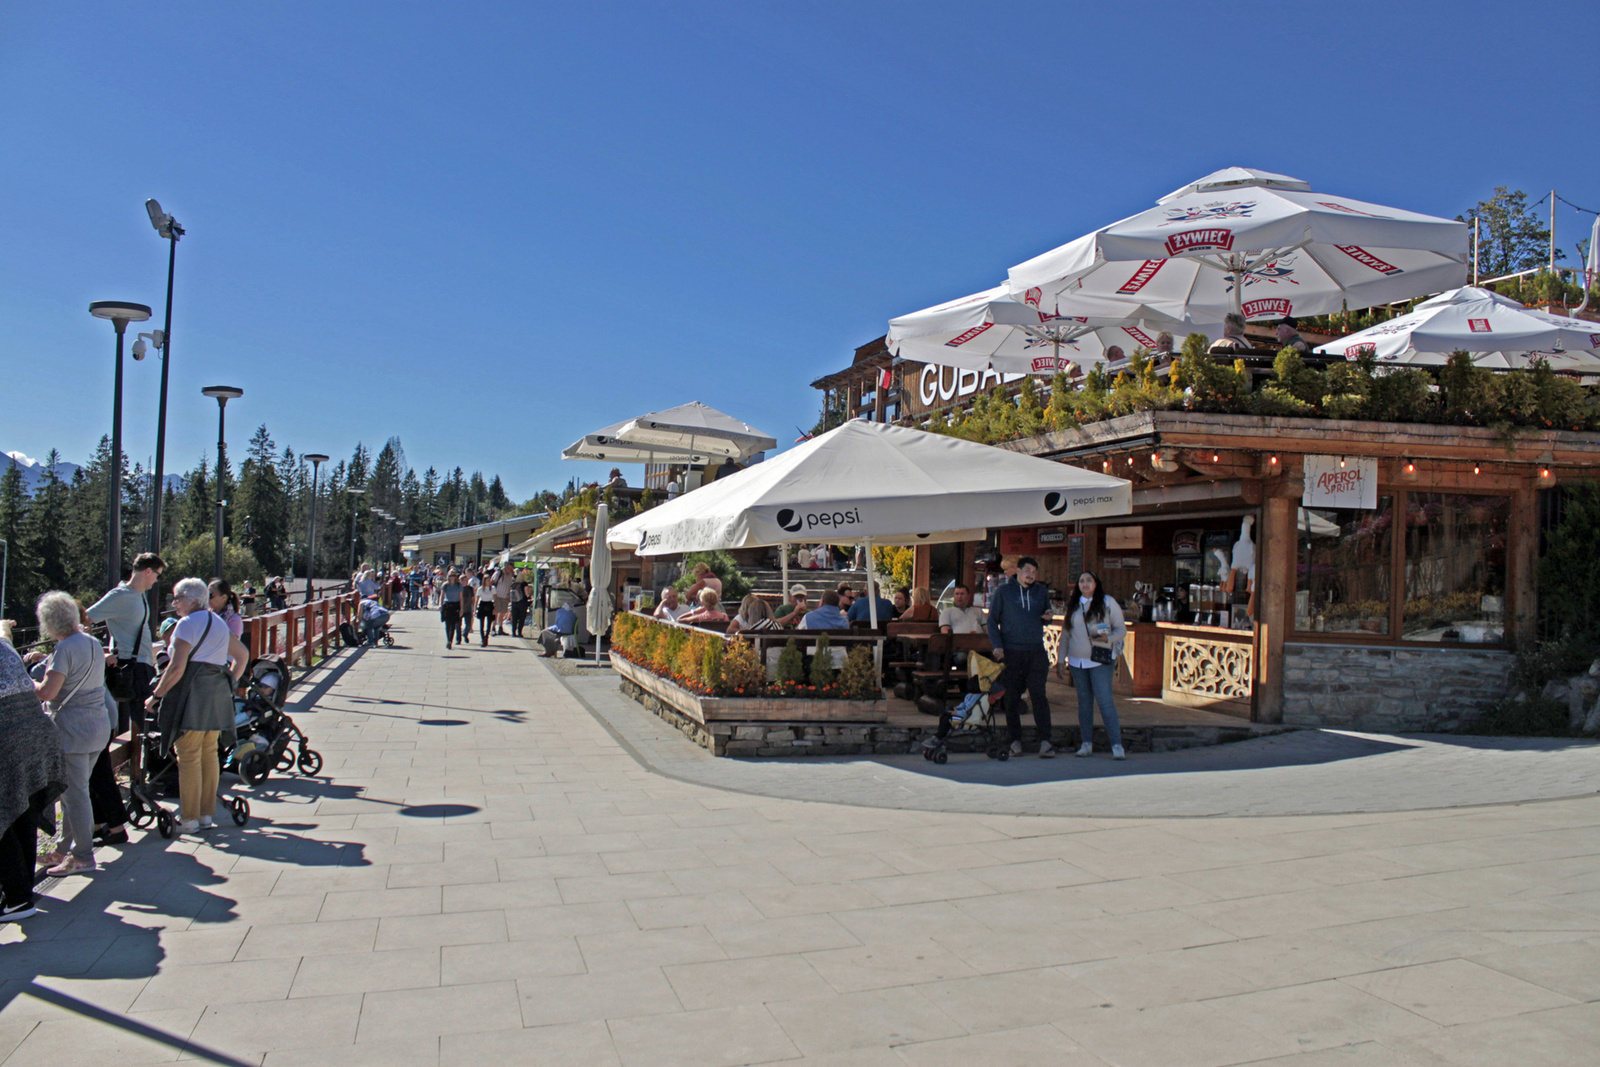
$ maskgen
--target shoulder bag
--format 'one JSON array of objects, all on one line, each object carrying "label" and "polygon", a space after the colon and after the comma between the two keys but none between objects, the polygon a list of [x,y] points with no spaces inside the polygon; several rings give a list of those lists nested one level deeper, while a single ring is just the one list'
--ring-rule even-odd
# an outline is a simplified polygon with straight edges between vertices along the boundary
[{"label": "shoulder bag", "polygon": [[143,701],[150,693],[155,677],[155,670],[152,665],[140,662],[137,658],[149,625],[149,602],[141,595],[145,607],[144,616],[130,657],[126,659],[119,657],[115,665],[106,671],[105,683],[114,700],[121,702]]}]

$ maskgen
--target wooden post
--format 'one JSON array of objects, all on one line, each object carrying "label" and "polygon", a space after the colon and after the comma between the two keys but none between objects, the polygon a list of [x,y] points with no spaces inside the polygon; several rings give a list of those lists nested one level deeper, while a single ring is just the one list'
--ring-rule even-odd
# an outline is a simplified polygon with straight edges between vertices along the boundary
[{"label": "wooden post", "polygon": [[285,662],[291,665],[295,664],[296,635],[296,615],[291,608],[285,612],[285,640],[283,654]]},{"label": "wooden post", "polygon": [[1507,590],[1504,621],[1507,641],[1518,642],[1534,639],[1537,635],[1537,570],[1539,537],[1537,489],[1525,487],[1514,490],[1511,500],[1509,559]]},{"label": "wooden post", "polygon": [[322,599],[319,603],[321,634],[321,654],[325,659],[329,654],[329,605],[327,599]]},{"label": "wooden post", "polygon": [[1263,528],[1257,546],[1258,669],[1255,684],[1254,721],[1275,723],[1282,722],[1284,701],[1284,639],[1292,627],[1297,555],[1296,519],[1301,489],[1299,479],[1286,479],[1263,503]]}]

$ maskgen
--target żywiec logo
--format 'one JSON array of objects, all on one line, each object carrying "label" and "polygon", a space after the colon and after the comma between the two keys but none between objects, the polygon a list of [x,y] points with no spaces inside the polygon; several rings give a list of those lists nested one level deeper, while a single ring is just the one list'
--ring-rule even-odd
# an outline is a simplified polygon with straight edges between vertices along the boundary
[{"label": "\u017cywiec logo", "polygon": [[1591,347],[1600,347],[1600,333],[1591,333],[1589,335]]},{"label": "\u017cywiec logo", "polygon": [[1468,318],[1468,325],[1470,332],[1479,333],[1485,333],[1492,332],[1492,328],[1488,319],[1484,318]]},{"label": "\u017cywiec logo", "polygon": [[946,342],[948,347],[958,347],[975,338],[991,328],[994,323],[985,323],[969,330]]},{"label": "\u017cywiec logo", "polygon": [[1402,273],[1402,269],[1384,261],[1359,246],[1334,246],[1360,263],[1380,273],[1391,275]]},{"label": "\u017cywiec logo", "polygon": [[1033,373],[1042,373],[1060,370],[1062,362],[1058,357],[1053,355],[1048,357],[1039,357],[1032,360],[1031,367]]},{"label": "\u017cywiec logo", "polygon": [[1325,201],[1318,201],[1316,205],[1348,214],[1380,219],[1388,219],[1393,217],[1359,210],[1337,202]]},{"label": "\u017cywiec logo", "polygon": [[1025,293],[1024,301],[1027,305],[1039,309],[1042,297],[1042,290],[1038,287],[1031,287]]},{"label": "\u017cywiec logo", "polygon": [[1145,261],[1134,273],[1117,291],[1123,294],[1131,294],[1139,292],[1145,285],[1149,283],[1167,261],[1163,258]]},{"label": "\u017cywiec logo", "polygon": [[1173,233],[1166,238],[1165,246],[1170,256],[1199,251],[1230,251],[1234,243],[1234,235],[1231,230],[1224,228],[1204,228]]},{"label": "\u017cywiec logo", "polygon": [[793,509],[783,508],[776,513],[776,521],[781,528],[791,533],[800,531],[803,527],[808,530],[824,527],[838,528],[861,524],[860,508],[844,511],[798,512]]},{"label": "\u017cywiec logo", "polygon": [[1247,302],[1242,305],[1242,310],[1246,318],[1260,318],[1274,315],[1282,317],[1291,315],[1292,304],[1290,300],[1282,298],[1265,298]]},{"label": "\u017cywiec logo", "polygon": [[1354,360],[1365,354],[1376,355],[1376,344],[1368,342],[1349,346],[1345,349],[1344,353],[1346,360]]},{"label": "\u017cywiec logo", "polygon": [[1132,326],[1126,326],[1121,328],[1138,344],[1149,350],[1154,350],[1156,342],[1140,329]]}]

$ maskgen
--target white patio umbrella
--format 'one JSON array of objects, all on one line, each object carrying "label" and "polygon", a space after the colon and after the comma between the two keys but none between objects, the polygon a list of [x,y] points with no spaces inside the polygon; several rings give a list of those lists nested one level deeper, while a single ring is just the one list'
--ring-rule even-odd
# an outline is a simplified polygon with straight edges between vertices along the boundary
[{"label": "white patio umbrella", "polygon": [[608,538],[609,522],[609,509],[605,503],[600,503],[597,508],[591,552],[590,573],[590,590],[586,613],[588,629],[596,636],[595,667],[599,667],[605,631],[610,626],[615,607],[611,593],[612,577],[612,554]]},{"label": "white patio umbrella", "polygon": [[918,362],[976,370],[992,369],[1001,373],[1052,374],[1076,364],[1087,368],[1106,359],[1106,352],[1113,344],[1130,353],[1136,347],[1155,349],[1155,335],[1163,330],[1186,333],[1198,327],[1158,313],[1134,301],[1070,294],[1054,302],[1049,310],[1011,298],[1005,285],[890,320],[887,343],[892,354]]},{"label": "white patio umbrella", "polygon": [[1468,251],[1467,224],[1314,191],[1302,180],[1245,168],[1225,168],[1163,198],[1158,205],[1011,268],[1007,285],[1015,298],[1047,308],[1065,295],[1110,296],[1139,301],[1156,311],[1192,322],[1220,321],[1229,311],[1253,320],[1322,314],[1410,299],[1464,284]]},{"label": "white patio umbrella", "polygon": [[562,450],[563,460],[592,461],[619,463],[648,463],[662,462],[687,465],[705,465],[711,461],[709,454],[703,450],[698,452],[658,446],[634,444],[620,440],[617,435],[627,423],[620,422],[586,435]]},{"label": "white patio umbrella", "polygon": [[[983,540],[989,527],[1054,524],[1131,512],[1132,489],[1128,481],[1003,449],[905,427],[856,420],[818,436],[776,457],[618,524],[609,534],[612,545],[631,546],[640,556],[775,545],[799,539],[877,545]],[[876,582],[871,550],[867,551],[869,579]],[[876,605],[869,598],[872,626],[877,626]]]},{"label": "white patio umbrella", "polygon": [[775,448],[777,443],[775,438],[731,416],[698,402],[690,403],[640,416],[622,424],[616,435],[619,441],[637,446],[651,446],[689,452],[699,452],[742,460],[756,453]]},{"label": "white patio umbrella", "polygon": [[1482,288],[1462,287],[1421,302],[1412,312],[1318,347],[1315,352],[1354,358],[1367,351],[1383,362],[1443,365],[1454,351],[1466,351],[1481,366],[1503,369],[1526,366],[1532,359],[1546,359],[1553,369],[1590,373],[1600,372],[1600,324],[1549,314],[1524,307],[1517,301]]}]

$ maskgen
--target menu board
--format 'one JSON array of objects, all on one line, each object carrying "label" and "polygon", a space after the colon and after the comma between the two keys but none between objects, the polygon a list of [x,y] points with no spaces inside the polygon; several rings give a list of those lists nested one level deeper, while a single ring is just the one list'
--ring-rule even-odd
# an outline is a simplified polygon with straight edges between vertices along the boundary
[{"label": "menu board", "polygon": [[1066,539],[1068,572],[1072,575],[1074,581],[1085,570],[1085,534],[1078,533],[1068,535]]}]

